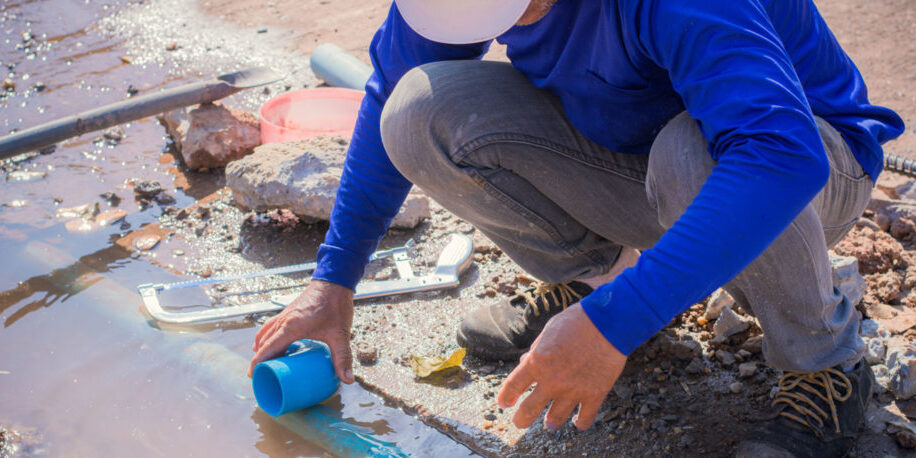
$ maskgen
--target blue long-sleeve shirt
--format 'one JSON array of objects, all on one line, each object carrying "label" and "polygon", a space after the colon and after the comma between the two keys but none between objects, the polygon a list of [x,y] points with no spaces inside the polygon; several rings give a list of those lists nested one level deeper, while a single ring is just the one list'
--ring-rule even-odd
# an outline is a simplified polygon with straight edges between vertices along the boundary
[{"label": "blue long-sleeve shirt", "polygon": [[[862,76],[836,40],[810,0],[559,0],[544,18],[531,26],[515,26],[496,40],[506,45],[508,59],[535,85],[559,96],[569,121],[588,138],[616,153],[647,154],[658,131],[673,117],[686,109],[698,123],[718,164],[688,209],[652,248],[643,252],[637,264],[581,301],[584,310],[603,335],[619,350],[627,355],[685,309],[731,279],[768,247],[826,183],[830,167],[813,116],[823,117],[841,133],[868,175],[876,179],[884,163],[881,144],[902,134],[903,122],[893,111],[869,104]],[[379,135],[380,110],[401,76],[413,67],[433,61],[480,58],[490,44],[458,45],[436,44],[414,33],[393,5],[388,17],[371,42],[370,53],[375,70],[369,81],[348,155],[325,243],[318,250],[319,265],[313,277],[353,288],[361,276],[369,257],[412,186],[388,160]]]}]

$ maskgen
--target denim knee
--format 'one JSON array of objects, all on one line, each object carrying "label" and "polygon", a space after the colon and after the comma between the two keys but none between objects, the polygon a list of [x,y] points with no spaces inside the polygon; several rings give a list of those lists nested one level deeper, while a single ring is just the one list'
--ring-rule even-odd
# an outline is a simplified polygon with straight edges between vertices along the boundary
[{"label": "denim knee", "polygon": [[650,151],[646,181],[646,192],[651,205],[657,209],[659,222],[664,228],[669,228],[677,221],[697,195],[710,174],[715,163],[708,152],[708,142],[703,136],[695,120],[687,112],[683,112],[671,120],[660,132],[655,139]]}]

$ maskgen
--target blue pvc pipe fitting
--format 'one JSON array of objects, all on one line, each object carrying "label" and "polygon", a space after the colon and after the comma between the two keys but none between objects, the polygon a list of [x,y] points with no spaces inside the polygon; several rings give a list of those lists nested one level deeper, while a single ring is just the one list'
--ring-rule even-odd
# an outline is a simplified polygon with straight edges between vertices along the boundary
[{"label": "blue pvc pipe fitting", "polygon": [[340,382],[334,370],[329,348],[325,343],[307,339],[294,342],[288,348],[285,356],[259,363],[255,367],[252,378],[253,389],[257,403],[262,410],[274,417],[290,412],[313,406],[324,401],[334,395],[339,386]]}]

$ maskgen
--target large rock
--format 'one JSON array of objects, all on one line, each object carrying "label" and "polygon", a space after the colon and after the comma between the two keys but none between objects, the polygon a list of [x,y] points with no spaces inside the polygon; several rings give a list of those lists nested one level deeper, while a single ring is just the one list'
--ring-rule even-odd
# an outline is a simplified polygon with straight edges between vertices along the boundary
[{"label": "large rock", "polygon": [[[292,142],[267,144],[257,147],[254,153],[225,167],[227,184],[232,190],[235,201],[241,206],[258,211],[286,208],[307,221],[328,220],[334,204],[348,144],[345,138],[320,136],[312,139]],[[392,223],[392,227],[413,228],[424,218],[428,218],[430,214],[428,197],[417,191],[412,191]]]},{"label": "large rock", "polygon": [[218,168],[252,153],[255,147],[260,144],[260,131],[258,118],[250,113],[239,110],[231,110],[218,103],[174,110],[159,116],[159,121],[166,129],[181,155],[187,167],[191,169]]}]

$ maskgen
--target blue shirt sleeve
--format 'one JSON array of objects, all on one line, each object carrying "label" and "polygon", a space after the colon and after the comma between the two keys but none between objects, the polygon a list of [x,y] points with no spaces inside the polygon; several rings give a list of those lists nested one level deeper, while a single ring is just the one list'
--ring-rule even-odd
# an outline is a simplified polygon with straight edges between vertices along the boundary
[{"label": "blue shirt sleeve", "polygon": [[435,61],[480,58],[488,50],[489,43],[466,45],[449,45],[432,42],[416,34],[402,18],[393,4],[389,15],[372,40],[369,49],[374,71],[366,85],[366,95],[363,100],[349,148],[325,240],[318,250],[318,266],[312,278],[338,284],[353,289],[362,276],[369,257],[398,211],[411,187],[411,183],[400,174],[390,161],[382,144],[380,132],[380,116],[385,102],[402,76],[416,66]]},{"label": "blue shirt sleeve", "polygon": [[761,4],[755,1],[632,0],[627,8],[634,41],[647,58],[668,71],[672,84],[709,143],[709,151],[717,164],[694,201],[654,247],[644,252],[635,266],[581,301],[585,312],[608,340],[622,353],[629,354],[692,304],[698,302],[739,273],[775,240],[823,187],[829,175],[829,163],[810,108],[791,61]]}]

